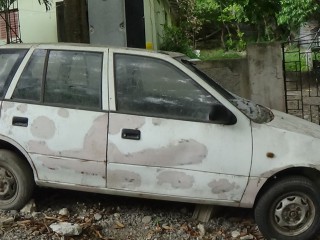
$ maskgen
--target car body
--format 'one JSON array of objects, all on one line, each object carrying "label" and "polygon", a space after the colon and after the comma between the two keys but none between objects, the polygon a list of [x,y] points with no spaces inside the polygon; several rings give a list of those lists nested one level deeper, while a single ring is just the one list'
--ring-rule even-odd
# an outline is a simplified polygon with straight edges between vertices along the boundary
[{"label": "car body", "polygon": [[[312,226],[317,225],[317,214],[320,201],[317,193],[320,165],[319,157],[320,127],[301,119],[254,104],[227,91],[195,67],[195,63],[181,54],[75,44],[45,44],[29,45],[19,44],[0,47],[1,116],[0,121],[0,162],[0,207],[4,209],[20,208],[30,197],[33,182],[39,186],[139,197],[207,204],[252,208],[257,208],[256,218],[258,222],[269,214],[260,209],[273,206],[273,216],[269,220],[276,230],[268,236],[295,239],[306,239],[314,233]],[[293,189],[306,179],[313,193],[304,195],[307,190],[286,193],[281,187],[281,183]],[[265,199],[267,195],[275,198],[280,207],[271,200]],[[268,232],[259,224],[264,234]],[[272,187],[281,189],[273,192]],[[18,162],[14,167],[10,162]],[[23,188],[26,192],[18,192]]]}]

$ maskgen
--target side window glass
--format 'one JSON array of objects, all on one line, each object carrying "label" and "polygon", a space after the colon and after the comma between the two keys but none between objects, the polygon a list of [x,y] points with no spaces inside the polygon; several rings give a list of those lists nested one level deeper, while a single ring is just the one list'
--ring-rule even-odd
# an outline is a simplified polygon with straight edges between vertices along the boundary
[{"label": "side window glass", "polygon": [[180,119],[200,121],[209,121],[209,116],[212,106],[219,102],[207,92],[186,74],[171,64],[158,59],[147,57],[122,54],[115,54],[115,76],[116,82],[117,110],[123,112]]},{"label": "side window glass", "polygon": [[101,108],[101,91],[102,69],[102,61],[103,57],[102,53],[85,52],[75,51],[50,51],[48,62],[44,95],[44,102],[61,105],[61,104],[66,105],[83,108]]},{"label": "side window glass", "polygon": [[39,50],[34,51],[30,59],[22,73],[13,94],[12,99],[19,99],[35,101],[41,101],[41,88],[43,76],[44,66],[46,55],[46,50]]},{"label": "side window glass", "polygon": [[7,89],[10,84],[13,77],[16,72],[17,69],[25,55],[27,51],[23,49],[19,50],[9,49],[3,50],[5,49],[1,50],[0,51],[0,67],[1,65],[0,72],[0,97],[3,97]]}]

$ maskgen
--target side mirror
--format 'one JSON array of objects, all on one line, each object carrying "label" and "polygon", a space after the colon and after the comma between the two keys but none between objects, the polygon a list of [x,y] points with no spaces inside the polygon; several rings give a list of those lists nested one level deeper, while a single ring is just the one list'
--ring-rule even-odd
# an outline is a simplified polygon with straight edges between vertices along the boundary
[{"label": "side mirror", "polygon": [[237,122],[237,118],[236,117],[231,111],[221,104],[215,104],[214,106],[213,104],[211,111],[209,115],[209,120],[214,123],[219,124],[228,125],[232,125],[236,123]]}]

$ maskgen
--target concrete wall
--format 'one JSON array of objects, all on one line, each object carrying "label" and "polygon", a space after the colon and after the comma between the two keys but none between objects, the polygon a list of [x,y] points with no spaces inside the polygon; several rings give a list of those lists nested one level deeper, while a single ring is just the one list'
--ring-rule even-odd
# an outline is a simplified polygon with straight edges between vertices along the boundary
[{"label": "concrete wall", "polygon": [[207,61],[197,62],[197,66],[202,70],[208,75],[210,76],[218,82],[228,90],[240,96],[248,99],[250,96],[249,82],[248,71],[247,58],[241,59],[227,59],[221,60]]},{"label": "concrete wall", "polygon": [[259,44],[249,45],[247,49],[247,54],[249,74],[250,85],[251,91],[251,100],[259,104],[264,105],[276,110],[285,111],[285,95],[283,74],[282,53],[281,43],[272,43],[270,44]]},{"label": "concrete wall", "polygon": [[285,112],[285,95],[282,62],[282,52],[280,43],[273,43],[269,44],[256,44],[248,46],[247,51],[247,57],[243,59],[229,59],[223,60],[205,61],[197,63],[197,66],[218,82],[228,90],[242,97],[253,100],[256,103],[278,110]]},{"label": "concrete wall", "polygon": [[52,0],[52,7],[47,13],[44,5],[39,4],[38,0],[19,0],[19,12],[20,22],[21,38],[24,43],[49,43],[58,41],[57,36],[56,13],[55,2],[60,2],[57,0]]}]

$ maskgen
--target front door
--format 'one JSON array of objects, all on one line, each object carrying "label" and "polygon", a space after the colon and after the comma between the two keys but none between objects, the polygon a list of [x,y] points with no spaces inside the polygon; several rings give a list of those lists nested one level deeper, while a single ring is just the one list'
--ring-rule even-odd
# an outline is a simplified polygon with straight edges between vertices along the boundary
[{"label": "front door", "polygon": [[247,184],[251,162],[252,146],[250,120],[224,101],[238,119],[234,125],[223,125],[209,121],[209,115],[213,105],[222,104],[217,99],[212,93],[205,89],[206,85],[194,75],[185,68],[186,73],[180,70],[178,62],[161,60],[151,54],[147,57],[138,53],[126,54],[119,51],[113,53],[113,64],[115,83],[114,91],[111,87],[110,97],[115,91],[114,112],[110,113],[109,126],[108,165],[107,184],[108,188],[130,191],[139,194],[157,195],[164,198],[171,198],[204,199],[210,201],[225,201],[236,202],[240,200]]},{"label": "front door", "polygon": [[104,111],[107,107],[102,98],[102,80],[104,52],[50,49],[35,49],[21,74],[13,80],[13,85],[16,80],[16,87],[10,88],[1,109],[0,127],[9,126],[12,127],[0,130],[24,148],[29,154],[36,170],[38,181],[73,184],[87,186],[106,187],[105,174],[108,114]]}]

